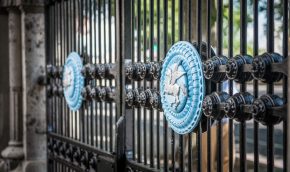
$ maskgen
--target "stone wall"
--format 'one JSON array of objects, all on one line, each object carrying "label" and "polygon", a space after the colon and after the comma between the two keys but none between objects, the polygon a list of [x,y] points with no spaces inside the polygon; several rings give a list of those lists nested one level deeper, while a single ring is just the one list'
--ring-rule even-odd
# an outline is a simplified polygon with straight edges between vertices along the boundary
[{"label": "stone wall", "polygon": [[[45,75],[45,27],[44,4],[44,0],[0,0],[1,10],[7,11],[8,21],[6,34],[9,40],[3,41],[0,34],[0,45],[3,44],[7,45],[6,50],[9,50],[9,56],[6,61],[7,71],[3,72],[2,64],[1,64],[0,84],[4,80],[2,72],[6,74],[10,74],[7,84],[6,97],[2,98],[7,102],[10,102],[10,113],[2,115],[0,112],[0,119],[9,118],[9,122],[6,127],[10,129],[10,135],[7,134],[9,130],[5,130],[5,137],[9,137],[9,141],[4,139],[0,141],[0,145],[8,146],[1,154],[11,168],[10,170],[16,169],[15,171],[43,172],[47,171],[46,162],[46,101],[45,86],[39,83],[39,78]],[[1,100],[1,91],[5,89],[0,88],[0,102]],[[0,12],[0,21],[4,21],[3,20]],[[3,128],[1,125],[0,130],[0,135]],[[0,52],[4,48],[0,47]],[[0,63],[5,58],[1,58]]]}]

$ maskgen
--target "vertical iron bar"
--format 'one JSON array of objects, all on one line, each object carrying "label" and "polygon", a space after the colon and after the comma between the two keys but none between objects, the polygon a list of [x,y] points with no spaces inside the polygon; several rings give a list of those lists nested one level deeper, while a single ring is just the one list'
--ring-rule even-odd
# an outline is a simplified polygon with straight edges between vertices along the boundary
[{"label": "vertical iron bar", "polygon": [[[63,52],[62,62],[61,66],[63,66],[65,62],[65,58],[66,60],[69,45],[68,34],[68,16],[67,14],[68,10],[67,5],[67,1],[63,1],[63,41],[64,39]],[[67,118],[67,113],[66,109],[67,109],[66,103],[64,97],[62,97],[61,100],[63,119],[63,124],[62,122],[63,130],[63,135],[66,136],[67,136],[67,130],[66,130],[68,125]],[[61,79],[60,82],[61,84]]]},{"label": "vertical iron bar", "polygon": [[[72,34],[73,40],[72,47],[73,51],[77,51],[76,42],[77,42],[76,35],[76,18],[77,20],[76,13],[76,7],[75,0],[73,0],[72,3],[72,9],[73,13],[72,18]],[[77,139],[76,138],[74,130],[76,128],[75,123],[75,119],[73,118],[77,115],[75,114],[77,113],[70,111],[71,117],[71,136],[73,139]]]},{"label": "vertical iron bar", "polygon": [[[78,33],[76,37],[77,41],[78,39],[77,44],[78,50],[77,50],[80,54],[81,52],[81,39],[80,35],[81,29],[81,21],[80,4],[78,0],[76,6],[78,7],[76,8],[78,12],[77,16],[78,20],[78,25],[76,27],[77,33]],[[80,111],[76,112],[75,113],[75,136],[76,138],[74,139],[80,140],[81,125],[80,127],[79,123],[80,115]]]},{"label": "vertical iron bar", "polygon": [[[223,0],[218,0],[217,5],[218,3],[217,12],[217,53],[218,55],[222,55],[223,53],[223,38],[222,34],[223,26]],[[223,134],[222,133],[222,121],[221,119],[217,121],[217,170],[218,172],[223,171],[223,157],[222,152],[223,154],[222,138]],[[217,83],[217,91],[220,92],[222,91],[222,83]]]},{"label": "vertical iron bar", "polygon": [[[83,57],[84,59],[84,46],[83,48],[84,43],[83,39],[84,35],[83,28],[84,24],[83,26],[83,1],[79,2],[80,4],[80,50],[81,54]],[[80,140],[83,142],[85,142],[84,133],[84,106],[79,110],[79,114],[80,118],[78,122],[78,123],[80,130]]]},{"label": "vertical iron bar", "polygon": [[[207,59],[211,58],[211,0],[207,0]],[[211,124],[211,119],[209,118],[207,118],[207,172],[210,172],[212,167],[211,156]],[[211,82],[209,81],[207,81],[207,91],[205,92],[210,93],[211,91]]]},{"label": "vertical iron bar", "polygon": [[[72,52],[70,51],[74,51],[73,48],[73,41],[74,43],[73,36],[74,32],[73,31],[74,26],[73,25],[73,20],[76,19],[72,17],[73,13],[74,13],[72,3],[72,1],[69,1],[68,4],[68,9],[67,13],[69,25],[68,24],[69,29],[69,33],[68,34],[70,39],[69,40],[69,46],[70,44],[69,51],[66,53]],[[69,113],[69,115],[71,115],[70,112]],[[69,111],[69,109],[67,110]]]},{"label": "vertical iron bar", "polygon": [[[55,59],[57,55],[56,52],[57,51],[56,48],[57,42],[56,44],[57,36],[56,32],[57,28],[57,24],[58,22],[56,20],[57,12],[57,8],[56,3],[54,3],[53,10],[54,15],[53,18],[54,18],[53,21],[54,25],[53,32],[53,50],[52,65],[55,65]],[[56,111],[55,106],[55,98],[53,95],[52,100],[52,132],[56,132],[55,115]],[[52,84],[54,84],[54,81],[52,81]]]},{"label": "vertical iron bar", "polygon": [[[116,82],[116,96],[120,98],[116,100],[117,109],[116,110],[116,114],[119,116],[116,116],[116,122],[118,119],[116,131],[117,131],[116,136],[116,150],[117,154],[116,158],[117,162],[117,171],[125,170],[124,167],[124,159],[125,149],[126,139],[120,137],[125,136],[126,127],[121,123],[120,125],[120,123],[124,116],[126,112],[124,101],[125,97],[125,86],[124,88],[125,81],[123,77],[124,76],[124,62],[127,55],[129,54],[127,49],[130,48],[131,45],[126,48],[127,47],[123,45],[126,44],[128,39],[126,39],[131,33],[130,34],[130,30],[131,29],[125,28],[129,26],[127,25],[128,21],[125,20],[128,13],[129,11],[129,16],[131,11],[125,10],[126,3],[128,3],[131,1],[122,1],[117,0],[116,3],[114,10],[115,10],[116,18],[116,22],[115,26],[116,32],[116,42],[115,46],[116,52],[117,76],[115,80]],[[128,42],[130,43],[130,39]]]},{"label": "vertical iron bar", "polygon": [[[107,18],[106,13],[107,13],[106,10],[106,0],[104,0],[103,3],[103,27],[104,31],[103,35],[104,39],[103,38],[104,42],[104,54],[103,59],[104,57],[104,63],[106,64],[108,63],[107,50],[107,32],[106,28],[107,29],[106,25],[107,21],[106,23]],[[107,142],[108,134],[107,127],[108,125],[107,120],[108,122],[107,116],[108,118],[108,103],[105,102],[104,104],[105,106],[104,126],[105,146],[105,150],[108,150],[108,140]],[[104,80],[104,81],[105,86],[109,86],[107,84],[107,81]]]},{"label": "vertical iron bar", "polygon": [[[99,0],[98,7],[98,31],[99,35],[98,39],[99,47],[99,64],[103,63],[102,62],[102,55],[103,57],[102,50],[102,28],[101,30],[102,22],[101,18],[102,14],[101,9],[102,0]],[[100,135],[100,147],[102,150],[103,146],[103,104],[101,101],[99,104],[99,123],[100,131],[99,129]],[[102,81],[100,81],[98,82],[102,84]]]},{"label": "vertical iron bar", "polygon": [[[150,0],[150,9],[149,7],[150,13],[150,61],[154,60],[153,59],[154,53],[154,0]],[[150,115],[150,167],[153,168],[154,166],[154,133],[153,134],[154,115],[153,110],[151,110],[149,111]],[[153,86],[153,82],[151,82],[150,87],[151,89]]]},{"label": "vertical iron bar", "polygon": [[[123,50],[122,55],[123,60],[130,60],[133,58],[131,52],[132,54],[131,48],[132,48],[134,44],[132,42],[132,37],[133,29],[132,31],[133,25],[133,21],[130,20],[132,15],[132,1],[123,1],[122,8],[124,10],[122,19],[124,19],[122,23],[122,27],[120,27],[124,30],[120,33],[125,34],[121,37],[125,40],[122,41],[123,47],[121,50]],[[133,121],[134,123],[132,116],[133,116],[132,109],[129,109],[125,107],[125,96],[123,96],[122,97],[123,107],[122,114],[124,114],[126,125],[126,127],[124,124],[124,129],[123,129],[126,134],[124,132],[125,139],[124,137],[125,142],[124,144],[127,157],[129,160],[132,159],[132,144],[133,142],[132,137]],[[126,87],[123,85],[126,83],[124,72],[124,66],[122,66],[121,77],[124,76],[124,78],[120,78],[122,79],[122,85],[120,85],[122,88],[122,93],[125,95],[126,93]],[[117,144],[118,148],[121,145]],[[122,165],[124,167],[125,167],[123,163]],[[125,63],[123,61],[123,63],[121,65]],[[125,156],[124,159],[125,161]]]},{"label": "vertical iron bar", "polygon": [[[59,5],[60,4],[56,3],[56,29],[55,31],[56,35],[55,48],[56,48],[55,52],[54,61],[54,65],[58,65],[57,60],[58,57],[59,59],[59,45],[58,47],[59,41]],[[58,117],[57,119],[58,114],[58,110],[57,106],[58,104],[57,100],[59,99],[55,96],[54,97],[54,118],[55,128],[55,132],[57,133],[59,132],[58,125]],[[58,84],[57,83],[55,79],[54,81],[54,85]]]},{"label": "vertical iron bar", "polygon": [[[164,152],[164,171],[167,172],[168,170],[168,146],[167,142],[168,138],[168,131],[167,122],[163,115],[163,129],[164,135],[163,140],[164,146],[163,144]],[[164,43],[164,48],[163,53],[166,54],[167,52],[168,38],[167,40],[168,28],[168,22],[167,24],[168,16],[168,4],[167,0],[165,0],[163,1],[164,7],[164,23],[163,27],[164,33],[163,39]]]},{"label": "vertical iron bar", "polygon": [[75,0],[73,0],[73,5],[72,3],[73,7],[72,6],[73,10],[73,20],[72,18],[73,23],[72,21],[73,27],[73,34],[72,32],[73,38],[73,50],[76,51],[77,51],[76,48],[76,18],[77,20],[76,15],[76,7]]},{"label": "vertical iron bar", "polygon": [[[50,2],[48,6],[47,4],[46,10],[47,16],[50,16],[45,19],[46,25],[46,34],[48,39],[46,39],[46,43],[47,47],[46,52],[46,64],[50,64],[52,63],[53,51],[53,44],[52,46],[53,41],[52,41],[54,36],[53,33],[54,24],[53,19],[53,9],[52,2]],[[52,132],[52,111],[51,112],[52,105],[52,101],[51,97],[50,100],[46,95],[47,101],[46,107],[47,109],[46,115],[47,119],[46,125],[47,123],[47,130],[48,132]],[[48,170],[49,168],[50,170],[50,161],[47,161],[49,166]],[[48,51],[49,50],[51,51]]]},{"label": "vertical iron bar", "polygon": [[79,1],[77,0],[78,17],[78,27],[77,25],[78,33],[77,35],[78,39],[78,52],[81,53],[81,37],[82,27],[81,29],[82,24],[81,21],[82,23],[81,15],[82,17],[81,10],[81,6]]},{"label": "vertical iron bar", "polygon": [[222,55],[223,53],[222,47],[223,45],[222,46],[223,40],[222,34],[223,18],[223,0],[218,0],[217,3],[217,29],[216,27],[217,31],[217,53],[218,55]]},{"label": "vertical iron bar", "polygon": [[[173,45],[175,41],[175,0],[172,0],[171,3],[172,3],[171,6],[171,11],[172,19],[171,23],[172,27],[171,30],[172,36],[172,40],[171,44]],[[175,172],[176,168],[175,170],[175,134],[173,130],[171,128],[171,148],[172,164],[172,168],[173,172]]]},{"label": "vertical iron bar", "polygon": [[[241,23],[240,41],[240,52],[243,56],[244,55],[247,53],[247,1],[241,1],[240,4],[240,19]],[[246,161],[246,123],[245,121],[241,121],[240,124],[240,171],[246,171],[246,166],[247,168]],[[246,86],[245,83],[241,83],[241,87],[240,91],[243,92],[247,91],[246,90]]]},{"label": "vertical iron bar", "polygon": [[[71,52],[72,50],[73,52],[73,35],[72,37],[73,32],[73,28],[72,21],[74,18],[72,16],[73,11],[72,10],[72,1],[69,1],[68,3],[68,7],[69,11],[68,9],[67,14],[69,22],[69,26],[68,24],[69,30],[68,37],[70,38],[69,41],[70,46],[68,51],[67,53]],[[67,129],[68,133],[68,137],[72,137],[71,133],[72,123],[71,113],[68,107],[66,106],[67,113],[68,119],[67,118],[68,122],[68,126]]]},{"label": "vertical iron bar", "polygon": [[[52,59],[52,65],[56,65],[56,59],[58,50],[57,46],[58,36],[58,29],[57,31],[58,27],[57,28],[58,24],[58,16],[57,18],[58,12],[58,7],[56,2],[54,5],[54,21],[55,25],[54,30],[54,46],[53,44],[54,49],[54,53]],[[52,107],[53,111],[52,109],[53,116],[52,114],[53,126],[53,132],[57,133],[56,113],[56,98],[54,95],[52,99],[52,105],[53,103]],[[54,80],[53,82],[52,82],[54,86],[56,84]]]},{"label": "vertical iron bar", "polygon": [[[229,25],[228,46],[228,54],[229,58],[232,58],[233,56],[233,0],[229,0]],[[235,151],[233,145],[234,143],[235,145],[233,138],[234,133],[233,130],[233,120],[231,119],[229,119],[229,172],[232,172],[234,168],[233,159],[236,157],[233,157],[233,151]],[[233,94],[233,82],[231,79],[229,82],[229,95],[232,96]]]},{"label": "vertical iron bar", "polygon": [[[160,52],[161,54],[160,47],[160,21],[161,23],[160,9],[161,7],[160,0],[157,0],[157,62],[161,61],[160,60]],[[157,133],[156,137],[157,155],[157,169],[160,169],[160,115],[161,115],[159,111],[158,110],[156,114],[157,116]],[[157,90],[159,90],[159,79],[157,82]]]},{"label": "vertical iron bar", "polygon": [[[63,53],[62,64],[61,64],[63,67],[65,59],[67,55],[68,47],[69,43],[68,38],[68,27],[67,21],[68,23],[67,13],[68,9],[67,8],[67,1],[64,1],[63,4],[64,7],[63,12],[64,10],[63,18],[64,22],[63,23],[64,27],[63,28],[64,35],[63,36],[64,44]],[[67,125],[68,125],[67,121],[67,117],[66,108],[67,108],[64,100],[64,96],[63,98],[62,96],[61,101],[63,117],[63,124],[62,122],[63,130],[63,135],[66,136],[67,136]],[[61,79],[60,82],[61,84]]]},{"label": "vertical iron bar", "polygon": [[[60,46],[61,50],[60,62],[60,66],[62,66],[64,63],[64,56],[66,47],[65,34],[64,29],[65,31],[65,6],[64,1],[62,1],[60,2],[61,6],[61,8],[60,6],[62,12],[61,15],[61,42]],[[59,99],[60,103],[60,113],[61,121],[60,119],[61,134],[64,135],[65,135],[65,118],[64,109],[65,105],[63,99],[63,97],[62,97]],[[59,85],[61,85],[61,81],[59,79]]]},{"label": "vertical iron bar", "polygon": [[[254,141],[254,171],[257,172],[259,171],[259,135],[258,130],[259,132],[259,126],[258,122],[254,120],[254,135],[253,133]],[[254,31],[253,29],[254,35],[254,56],[258,55],[259,48],[258,29],[259,29],[258,26],[258,0],[254,0],[253,4],[254,18]],[[258,80],[255,79],[253,82],[254,96],[256,99],[258,96]]]},{"label": "vertical iron bar", "polygon": [[[89,55],[89,60],[92,65],[93,61],[92,63],[93,58],[93,46],[92,39],[93,41],[92,30],[92,4],[91,0],[89,0],[88,6],[89,20],[89,27],[87,28],[89,31]],[[90,109],[89,117],[86,117],[89,119],[89,123],[88,125],[90,126],[88,135],[89,141],[88,143],[91,145],[95,144],[93,143],[93,127],[94,126],[93,119],[93,110],[94,112],[93,106],[94,102],[92,100],[89,105],[89,111]],[[93,80],[88,82],[91,86],[93,86]]]},{"label": "vertical iron bar", "polygon": [[52,19],[53,19],[52,12],[52,2],[50,0],[46,2],[45,11],[45,26],[49,26],[45,28],[45,34],[49,37],[45,40],[46,42],[47,47],[45,51],[46,52],[46,56],[45,60],[47,64],[50,64],[51,63],[51,59],[50,52],[51,54],[52,49],[50,49],[51,51],[48,51],[48,48],[53,48],[51,47],[52,33],[51,34],[53,26]]},{"label": "vertical iron bar", "polygon": [[[130,2],[132,3],[132,10],[131,14],[132,12],[131,19],[132,24],[131,27],[132,27],[131,30],[132,31],[131,34],[131,41],[132,45],[131,50],[131,59],[130,59],[132,63],[135,59],[135,38],[134,34],[135,30],[135,19],[134,21],[135,15],[135,3],[134,1]],[[133,160],[135,160],[136,151],[135,144],[135,115],[136,117],[135,109],[132,110],[133,115],[132,113],[132,119],[133,123],[132,124],[132,150]],[[131,84],[134,85],[134,81],[131,81]]]},{"label": "vertical iron bar", "polygon": [[[141,25],[141,0],[138,0],[137,3],[137,61],[140,61],[141,59]],[[141,160],[141,110],[139,107],[137,110],[137,144],[137,155],[138,161],[140,164]],[[138,88],[140,88],[140,82],[138,82],[137,85]]]},{"label": "vertical iron bar", "polygon": [[[97,26],[96,17],[97,19],[96,12],[96,1],[93,1],[90,6],[90,9],[93,11],[91,12],[92,18],[92,31],[91,29],[92,36],[91,34],[92,40],[92,46],[91,46],[93,50],[92,51],[93,55],[92,56],[93,63],[97,63],[97,46],[96,42],[97,36],[96,38],[97,34],[96,28]],[[93,146],[96,146],[97,144],[97,123],[97,104],[94,100],[91,104],[91,112],[92,110],[91,117],[91,122],[93,126],[92,125],[91,132],[91,137],[92,141],[91,142]],[[95,87],[97,82],[95,78],[92,82],[93,87]]]},{"label": "vertical iron bar", "polygon": [[[64,98],[62,98],[62,107],[64,114],[64,135],[70,137],[70,119],[69,117],[70,113],[69,109],[66,105]],[[65,59],[67,57],[69,50],[69,43],[70,45],[69,35],[67,32],[64,40],[66,43],[67,41],[66,45],[67,45],[65,50],[64,51],[64,56],[62,65],[64,65]],[[68,2],[64,4],[65,6],[65,10],[63,11],[67,12],[64,14],[67,20],[68,18],[68,9],[69,5]],[[64,29],[69,27],[69,21],[66,21],[66,23],[64,23],[65,28],[63,29],[65,30],[67,29]],[[61,79],[60,82],[61,84]]]},{"label": "vertical iron bar", "polygon": [[[67,16],[68,9],[68,5],[67,7],[68,2],[66,1],[64,1],[64,15],[63,13],[64,19],[64,23],[63,21],[64,27],[64,39],[63,39],[65,43],[63,54],[63,57],[62,66],[64,65],[66,57],[67,57],[67,53],[69,49],[69,45],[68,28],[68,14]],[[67,133],[67,128],[68,124],[67,117],[67,108],[66,103],[64,97],[63,96],[61,100],[62,102],[63,121],[63,128],[64,132],[63,134],[64,136],[68,136]],[[60,82],[61,84],[61,79]]]},{"label": "vertical iron bar", "polygon": [[[86,46],[86,52],[88,59],[87,58],[87,63],[91,63],[92,57],[91,53],[90,52],[91,41],[91,36],[89,30],[89,26],[88,26],[90,21],[87,20],[90,20],[90,15],[88,11],[88,0],[85,0],[85,28]],[[90,143],[89,138],[90,140],[90,133],[89,135],[90,129],[90,123],[89,118],[91,114],[91,110],[92,102],[88,102],[86,109],[86,142],[88,144]],[[89,80],[87,80],[86,84],[90,85],[91,83],[91,81]]]},{"label": "vertical iron bar", "polygon": [[[87,21],[87,0],[83,0],[82,2],[84,1],[83,13],[83,39],[85,39],[83,43],[85,43],[82,45],[84,50],[83,49],[84,59],[85,63],[89,63],[88,45]],[[89,129],[88,122],[88,115],[89,115],[88,111],[88,107],[90,103],[91,102],[86,102],[85,106],[83,108],[83,130],[84,128],[83,133],[84,143],[88,143],[88,127]],[[85,85],[89,84],[88,80],[86,78],[85,81]],[[86,58],[87,56],[88,58]]]},{"label": "vertical iron bar", "polygon": [[[62,65],[63,61],[64,44],[63,37],[64,39],[63,24],[63,4],[62,0],[60,3],[59,10],[60,14],[59,19],[60,17],[59,22],[60,22],[59,25],[60,35],[59,56],[57,57],[59,61],[58,64],[60,66]],[[57,99],[58,103],[57,105],[58,112],[57,117],[58,115],[58,123],[59,131],[62,136],[63,132],[63,117],[64,115],[62,111],[62,98],[58,97]],[[59,86],[60,84],[59,78],[56,82],[57,82]]]},{"label": "vertical iron bar", "polygon": [[267,125],[267,171],[272,172],[270,171],[275,171],[273,170],[274,168],[274,149],[273,151],[274,144],[273,135],[274,131],[274,127],[273,125],[269,125],[268,127]]},{"label": "vertical iron bar", "polygon": [[[54,27],[53,19],[53,12],[52,2],[49,2],[45,9],[46,15],[45,23],[46,27],[45,30],[47,38],[46,41],[46,46],[47,44],[46,51],[46,64],[51,64],[53,51],[52,43],[53,37],[54,36],[52,33]],[[51,127],[52,121],[51,116],[52,118],[51,108],[52,104],[51,103],[51,98],[49,99],[47,95],[46,97],[47,101],[46,106],[47,111],[46,112],[46,119],[47,117],[46,125],[47,125],[46,129],[48,133],[52,132]],[[49,158],[47,161],[48,164],[47,169],[50,170],[52,169],[52,163]],[[46,139],[47,141],[48,144],[48,139]],[[50,83],[49,80],[48,83]],[[49,50],[51,51],[48,51]]]},{"label": "vertical iron bar", "polygon": [[[74,31],[74,22],[72,22],[76,19],[72,16],[74,15],[73,8],[73,1],[69,1],[69,13],[68,11],[69,18],[70,22],[69,20],[70,26],[69,24],[70,30],[70,48],[68,52],[68,55],[70,52],[77,51],[74,48],[74,41],[75,43],[74,36],[75,32]],[[69,123],[68,130],[70,139],[71,138],[73,138],[73,131],[72,133],[73,125],[73,115],[72,111],[70,111],[69,107],[65,107],[67,108],[69,118],[68,119]]]},{"label": "vertical iron bar", "polygon": [[246,145],[245,141],[246,142],[245,134],[246,130],[246,122],[242,121],[240,124],[240,171],[246,171],[246,166],[247,166],[245,161],[243,160],[246,160],[246,153],[245,151]]},{"label": "vertical iron bar", "polygon": [[240,30],[241,28],[240,37],[240,49],[242,55],[243,53],[243,55],[247,53],[247,32],[246,34],[247,30],[247,1],[241,1],[240,8],[240,19],[241,23],[240,28],[241,26]]},{"label": "vertical iron bar", "polygon": [[[284,15],[286,11],[287,14],[287,18],[288,20],[283,22],[284,32],[283,37],[285,41],[283,44],[284,45],[283,49],[284,49],[283,55],[286,52],[288,52],[288,43],[286,43],[289,38],[288,31],[285,30],[288,29],[288,22],[289,18],[288,17],[290,15],[289,6],[289,2],[290,1],[286,0],[284,8],[288,8],[283,10],[284,12],[283,11]],[[289,110],[287,112],[287,117],[284,122],[285,123],[283,127],[284,130],[285,128],[284,133],[286,129],[285,138],[285,139],[283,143],[284,148],[289,145],[286,143],[290,143],[290,130],[289,132],[290,127],[288,125],[290,122],[289,113],[290,115]],[[285,158],[284,156],[284,161],[286,162],[283,162],[284,168],[288,170],[285,171],[289,171],[290,167],[290,159],[289,157]],[[286,82],[285,85],[289,86],[290,76],[290,72],[288,68],[287,74],[288,74],[285,80],[287,80],[287,84]],[[289,99],[289,90],[284,90],[287,98],[288,101]],[[290,154],[290,150],[288,147],[287,149],[283,151],[288,155]],[[286,104],[288,110],[289,108],[290,110],[290,104],[288,103]],[[287,65],[290,66],[290,62],[288,58],[288,60]],[[285,49],[287,46],[287,51]],[[285,54],[288,55],[288,54],[289,53]],[[283,19],[285,19],[284,17]]]},{"label": "vertical iron bar", "polygon": [[[94,19],[94,49],[95,59],[95,63],[98,63],[97,58],[99,58],[98,55],[97,43],[98,33],[97,29],[98,25],[97,21],[99,13],[98,14],[97,6],[97,2],[95,1],[93,1]],[[95,102],[94,103],[95,107],[94,109],[95,113],[93,114],[94,120],[94,126],[95,126],[94,130],[95,146],[98,147],[98,116],[98,108],[99,103]],[[96,79],[94,82],[95,86],[96,85],[98,81]]]},{"label": "vertical iron bar", "polygon": [[[54,60],[54,65],[58,65],[58,58],[60,57],[59,52],[59,45],[58,47],[59,41],[59,33],[60,35],[59,26],[59,5],[57,2],[56,7],[57,13],[56,20],[57,18],[56,34],[57,32],[56,38],[56,54],[54,58],[55,62]],[[54,101],[55,115],[54,113],[55,117],[54,119],[55,121],[56,133],[59,133],[59,122],[58,105],[58,97],[54,96]],[[57,80],[54,80],[55,87],[58,83]]]},{"label": "vertical iron bar", "polygon": [[[202,2],[201,0],[197,0],[197,41],[199,53],[200,55],[202,51],[201,49],[202,33],[202,12],[201,10],[202,6]],[[199,123],[198,130],[196,136],[197,154],[197,171],[202,171],[202,147],[201,140],[202,134],[201,123]]]},{"label": "vertical iron bar", "polygon": [[[114,9],[113,12],[115,15],[114,29],[117,34],[118,27],[117,29],[118,25],[117,27],[118,21],[117,8],[116,8],[118,5],[118,0],[113,1],[115,2],[114,5],[115,8],[112,9]],[[115,60],[117,64],[118,58],[118,40],[119,36],[116,34],[114,41],[115,43],[114,47],[115,51]],[[115,117],[115,121],[116,123],[118,119],[120,115],[119,116],[118,110],[119,110],[118,106],[116,106],[116,110],[114,111],[116,112]],[[116,81],[115,84],[117,88],[118,84],[116,80],[114,81]],[[115,104],[116,105],[117,105],[117,103],[116,101]]]},{"label": "vertical iron bar", "polygon": [[[273,52],[274,50],[274,0],[267,0],[267,52]],[[274,161],[274,154],[273,145],[274,147],[273,134],[274,127],[273,125],[269,125],[268,127],[267,125],[267,171],[269,172],[273,171]],[[267,86],[267,92],[268,94],[272,94],[274,90],[273,89],[273,85],[272,83],[268,83]]]},{"label": "vertical iron bar", "polygon": [[273,52],[274,50],[274,0],[267,0],[267,51],[269,52]]},{"label": "vertical iron bar", "polygon": [[[147,46],[146,42],[147,44],[147,19],[146,15],[147,11],[147,0],[143,0],[143,30],[144,34],[143,43],[144,61],[145,61],[146,57]],[[146,112],[147,112],[145,108],[143,108],[143,118],[144,122],[143,124],[144,146],[144,163],[146,166],[147,162],[147,132],[146,134],[147,128],[147,117]],[[146,82],[144,82],[143,89],[146,89]]]},{"label": "vertical iron bar", "polygon": [[[288,15],[289,11],[288,12],[289,5],[289,1],[287,0],[283,0],[283,41],[283,56],[286,57],[288,56],[288,19],[289,19]],[[287,163],[288,155],[287,153],[289,148],[288,147],[287,135],[288,133],[288,125],[287,120],[284,120],[283,123],[283,171],[286,172],[287,172],[288,168]],[[284,76],[283,81],[283,97],[288,103],[287,96],[288,90],[287,86],[288,81],[286,76]]]},{"label": "vertical iron bar", "polygon": [[[192,38],[192,1],[189,1],[188,4],[188,41],[191,42]],[[188,171],[192,172],[192,133],[189,133],[188,136]]]},{"label": "vertical iron bar", "polygon": [[[112,54],[112,25],[111,16],[112,14],[111,9],[112,7],[111,2],[112,4],[111,0],[109,0],[108,5],[108,20],[109,26],[108,24],[109,28],[108,30],[109,32],[108,38],[109,37],[108,43],[109,41],[109,63],[112,63],[112,57],[113,59]],[[108,127],[110,127],[109,132],[110,132],[109,136],[110,140],[110,145],[109,149],[111,153],[113,150],[113,127],[111,126],[115,125],[113,123],[113,108],[112,103],[109,103],[110,119],[110,123],[109,121],[110,126]],[[109,85],[113,87],[112,82],[110,79]]]},{"label": "vertical iron bar", "polygon": [[[183,149],[184,144],[183,135],[179,135],[179,169],[180,171],[184,171],[184,155],[183,157],[184,147]],[[183,40],[183,0],[179,0],[179,11],[178,9],[179,19],[178,23],[179,25],[179,40]]]}]

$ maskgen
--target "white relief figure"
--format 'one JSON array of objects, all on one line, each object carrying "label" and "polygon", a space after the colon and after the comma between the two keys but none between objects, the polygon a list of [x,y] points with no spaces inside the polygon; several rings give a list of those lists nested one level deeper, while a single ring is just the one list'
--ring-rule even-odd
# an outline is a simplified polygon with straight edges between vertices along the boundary
[{"label": "white relief figure", "polygon": [[171,68],[167,68],[170,69],[166,71],[166,76],[165,83],[164,92],[172,96],[172,99],[168,99],[169,103],[174,105],[174,109],[175,108],[179,105],[180,102],[179,97],[180,89],[185,97],[186,95],[187,97],[187,90],[184,85],[178,85],[177,80],[183,76],[187,72],[183,72],[179,70],[178,69],[180,62],[178,63],[174,63],[172,66],[172,70]]},{"label": "white relief figure", "polygon": [[63,85],[65,89],[71,86],[73,78],[72,80],[73,75],[72,77],[72,72],[71,68],[67,68],[66,70],[65,68],[64,75]]}]

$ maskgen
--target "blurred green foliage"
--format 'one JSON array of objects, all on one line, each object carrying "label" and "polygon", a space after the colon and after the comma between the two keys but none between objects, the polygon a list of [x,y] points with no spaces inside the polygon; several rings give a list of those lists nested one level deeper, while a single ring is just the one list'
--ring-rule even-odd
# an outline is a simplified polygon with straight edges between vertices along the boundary
[{"label": "blurred green foliage", "polygon": [[[164,33],[164,0],[136,0],[133,7],[134,9],[133,25],[135,31],[134,33],[136,39],[137,26],[137,22],[140,18],[141,26],[141,40],[142,44],[141,48],[142,50],[150,48],[150,44],[149,43],[151,30],[150,29],[150,10],[154,9],[153,10],[153,24],[154,32],[153,36],[156,44],[158,24],[159,22],[160,29],[159,27],[160,39],[161,39],[159,48],[162,49],[164,45],[163,41]],[[179,7],[179,0],[168,0],[167,2],[168,6],[167,11],[168,14],[167,19],[167,46],[169,47],[175,42],[179,40],[179,16],[180,12],[184,12],[184,7]],[[233,51],[234,55],[239,54],[240,50],[240,27],[241,29],[240,20],[241,13],[240,8],[240,0],[233,0],[233,46]],[[228,44],[229,40],[228,36],[229,28],[229,0],[224,0],[223,11],[223,44],[224,54],[227,54]],[[275,22],[278,21],[275,27],[275,37],[281,37],[282,29],[281,25],[283,17],[283,12],[281,0],[275,0],[274,6],[275,14]],[[212,1],[211,21],[212,43],[215,47],[216,35],[216,23],[217,17],[216,5],[217,7],[216,1]],[[263,23],[262,27],[259,28],[259,32],[263,31],[266,37],[266,22],[267,0],[259,0],[259,16],[261,15],[265,16],[263,21],[258,21]],[[248,28],[252,28],[253,33],[253,0],[247,0],[247,22]],[[202,1],[202,11],[201,9],[202,22],[199,24],[202,24],[203,32],[207,29],[206,20],[207,10],[206,6],[207,1]],[[248,54],[253,55],[253,38],[249,37],[247,39],[247,50]],[[192,0],[192,8],[194,14],[196,14],[196,0]],[[264,46],[260,46],[259,51],[261,53],[266,51]],[[138,14],[138,8],[139,2],[141,5],[141,12],[142,13]],[[183,23],[183,27],[188,27],[188,23]],[[196,26],[192,26],[193,32],[195,33]],[[157,17],[158,11],[159,7],[159,18]],[[182,2],[187,2],[186,0]],[[150,3],[153,1],[153,4]],[[150,7],[154,6],[154,8]],[[183,33],[187,34],[186,32]]]}]

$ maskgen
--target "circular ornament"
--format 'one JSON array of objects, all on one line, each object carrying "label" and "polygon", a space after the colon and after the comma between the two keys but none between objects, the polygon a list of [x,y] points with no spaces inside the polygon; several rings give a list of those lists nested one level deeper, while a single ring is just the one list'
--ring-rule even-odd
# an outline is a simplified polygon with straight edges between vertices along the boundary
[{"label": "circular ornament", "polygon": [[162,105],[164,112],[166,118],[170,126],[175,132],[179,134],[183,134],[190,133],[198,124],[202,115],[201,111],[202,107],[202,103],[204,96],[205,92],[201,58],[196,49],[193,45],[188,42],[181,41],[174,44],[170,49],[165,57],[161,73],[160,86],[160,92]]},{"label": "circular ornament", "polygon": [[84,78],[81,73],[82,67],[83,69],[83,64],[82,60],[79,55],[75,52],[71,52],[65,62],[63,74],[63,78],[62,83],[63,81],[64,95],[65,99],[70,109],[74,111],[78,110],[81,106],[82,102],[82,99],[81,92],[84,86]]}]

